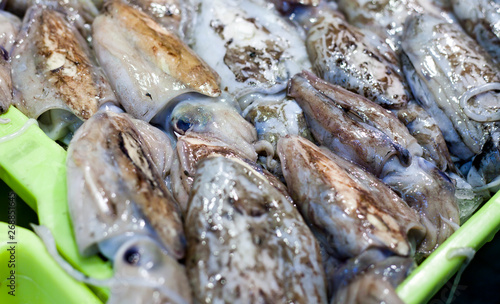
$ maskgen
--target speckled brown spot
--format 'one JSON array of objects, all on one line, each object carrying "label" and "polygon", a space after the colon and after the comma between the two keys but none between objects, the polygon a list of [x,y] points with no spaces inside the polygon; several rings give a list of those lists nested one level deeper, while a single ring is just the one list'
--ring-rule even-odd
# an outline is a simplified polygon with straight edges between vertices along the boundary
[{"label": "speckled brown spot", "polygon": [[40,16],[41,25],[39,29],[39,33],[36,43],[38,50],[37,68],[45,74],[49,83],[55,87],[60,96],[79,118],[87,119],[97,111],[99,93],[94,80],[90,61],[76,36],[79,35],[64,19],[60,13],[50,10],[43,10]]}]

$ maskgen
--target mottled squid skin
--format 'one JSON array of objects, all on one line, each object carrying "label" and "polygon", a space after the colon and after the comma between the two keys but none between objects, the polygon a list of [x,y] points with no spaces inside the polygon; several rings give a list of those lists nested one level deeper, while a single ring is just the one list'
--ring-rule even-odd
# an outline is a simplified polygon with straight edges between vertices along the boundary
[{"label": "mottled squid skin", "polygon": [[189,132],[184,135],[179,137],[176,148],[176,156],[174,160],[171,177],[171,183],[173,194],[180,206],[184,214],[187,210],[190,190],[196,173],[196,169],[199,162],[206,158],[216,156],[223,156],[229,158],[237,158],[245,162],[255,170],[266,177],[270,183],[272,185],[286,196],[289,197],[286,187],[272,174],[266,170],[259,167],[256,163],[257,160],[256,155],[248,155],[236,146],[230,146],[226,143],[210,136]]},{"label": "mottled squid skin", "polygon": [[[364,184],[357,181],[358,177],[347,171],[325,152],[304,138],[291,136],[280,139],[278,149],[285,179],[291,195],[305,219],[329,254],[338,259],[346,259],[354,257],[371,248],[379,248],[387,250],[401,256],[408,256],[412,253],[408,236],[422,235],[423,228],[419,221],[417,214],[393,194],[385,197],[383,193],[390,193],[390,190],[383,190],[374,195],[370,194],[372,190]],[[375,184],[371,186],[387,187],[381,183]],[[380,200],[381,196],[386,199]]]},{"label": "mottled squid skin", "polygon": [[405,108],[394,111],[398,118],[406,127],[410,133],[422,147],[423,151],[422,157],[429,161],[433,162],[441,171],[445,172],[449,171],[453,172],[457,171],[452,159],[444,137],[435,119],[413,100],[411,100]]},{"label": "mottled squid skin", "polygon": [[189,1],[171,0],[129,0],[130,3],[139,7],[147,14],[149,15],[159,23],[165,27],[171,32],[176,34],[182,38],[184,34],[181,27],[181,22],[186,18],[192,18],[189,15],[190,10],[183,5],[189,5]]},{"label": "mottled squid skin", "polygon": [[213,67],[221,77],[221,88],[226,91],[238,101],[245,117],[256,126],[259,140],[268,140],[275,148],[278,138],[287,134],[307,134],[304,123],[303,113],[294,101],[287,98],[285,92],[288,80],[293,75],[303,69],[309,69],[310,65],[303,39],[303,31],[278,13],[272,5],[263,0],[201,0],[197,17],[198,21],[195,29],[193,49],[199,53],[209,65]]},{"label": "mottled squid skin", "polygon": [[[417,143],[416,139],[412,136],[404,125],[389,111],[379,105],[364,97],[346,90],[344,88],[330,84],[310,73],[305,71],[296,78],[302,76],[319,92],[330,98],[347,112],[351,113],[353,118],[364,122],[383,131],[396,143],[406,148],[413,155],[421,156],[423,152],[422,147]],[[289,92],[293,94],[294,90],[293,86],[295,82],[292,80]]]},{"label": "mottled squid skin", "polygon": [[221,87],[240,101],[242,108],[246,108],[245,102],[239,99],[250,93],[273,94],[284,91],[288,78],[303,69],[310,67],[310,65],[300,32],[276,12],[266,7],[265,1],[259,0],[244,1],[240,0],[213,0],[209,1],[201,0],[199,8],[198,21],[195,32],[193,49],[199,53],[211,67],[215,69],[221,77]]},{"label": "mottled squid skin", "polygon": [[221,155],[229,157],[236,157],[254,162],[257,160],[256,144],[257,136],[255,128],[248,122],[232,107],[224,103],[209,101],[191,101],[187,100],[180,103],[173,109],[170,122],[173,130],[178,137],[171,177],[173,195],[179,203],[183,212],[187,209],[187,204],[189,197],[189,193],[196,171],[197,163],[208,156],[215,155]]},{"label": "mottled squid skin", "polygon": [[17,35],[21,26],[21,20],[16,16],[4,11],[0,11],[0,115],[7,111],[12,101],[12,84],[10,58],[10,53],[15,41]]},{"label": "mottled squid skin", "polygon": [[[374,174],[379,175],[386,162],[394,156],[398,158],[404,166],[411,162],[411,155],[408,148],[422,153],[420,148],[402,124],[388,112],[375,104],[340,87],[329,84],[309,73],[303,73],[295,75],[291,80],[288,95],[295,98],[305,113],[306,119],[314,136],[321,144],[326,146],[336,153],[355,162]],[[392,119],[393,127],[388,130],[381,131],[380,124],[386,125],[392,123],[384,122],[384,119]],[[346,101],[353,97],[359,100],[358,107],[350,104]],[[373,117],[378,110],[380,112],[377,118]]]},{"label": "mottled squid skin", "polygon": [[328,279],[334,290],[349,288],[350,283],[358,277],[369,274],[375,277],[380,281],[385,281],[395,288],[401,283],[416,266],[416,263],[412,257],[403,257],[395,255],[376,249],[370,249],[355,257],[343,262],[335,267],[335,272],[331,273]]},{"label": "mottled squid skin", "polygon": [[255,128],[240,115],[234,108],[227,104],[216,101],[197,101],[195,100],[191,101],[187,100],[180,103],[173,109],[170,122],[174,132],[180,135],[184,135],[188,132],[195,134],[201,134],[215,138],[231,146],[241,150],[250,159],[256,158],[255,149],[253,145],[257,140],[257,136]]},{"label": "mottled squid skin", "polygon": [[500,119],[498,112],[500,108],[500,95],[497,91],[500,87],[500,77],[499,70],[485,51],[471,38],[464,33],[457,25],[448,23],[438,18],[428,15],[418,15],[408,20],[402,45],[404,52],[408,58],[404,67],[405,73],[415,96],[424,109],[434,117],[440,128],[447,142],[451,153],[462,160],[467,160],[483,151],[483,147],[489,139],[493,121]]},{"label": "mottled squid skin", "polygon": [[[12,82],[14,88],[20,96],[15,100],[17,108],[30,118],[39,118],[42,114],[52,110],[64,110],[60,113],[69,113],[81,120],[87,120],[96,112],[99,106],[107,102],[115,102],[116,98],[103,72],[97,65],[86,42],[73,25],[67,21],[65,16],[57,11],[33,5],[27,12],[24,19],[22,28],[18,35],[16,43],[12,52]],[[54,139],[61,137],[56,134]],[[50,126],[46,128],[50,130]]]},{"label": "mottled squid skin", "polygon": [[340,303],[347,303],[351,304],[360,303],[374,304],[385,303],[404,303],[396,293],[395,288],[407,277],[410,272],[416,266],[413,257],[388,256],[387,254],[375,249],[371,249],[354,258],[350,259],[336,268],[334,273],[327,280],[334,285],[332,295],[331,304]]},{"label": "mottled squid skin", "polygon": [[293,204],[267,181],[263,176],[242,161],[220,157],[206,159],[200,163],[194,183],[185,225],[188,239],[187,269],[196,303],[326,303],[325,281],[318,244],[311,232]]},{"label": "mottled squid skin", "polygon": [[460,220],[460,216],[455,193],[455,187],[453,182],[450,178],[431,163],[420,157],[413,157],[412,162],[409,167],[401,167],[400,164],[394,161],[387,163],[381,178],[385,184],[387,184],[393,190],[412,208],[417,211],[420,217],[420,221],[426,228],[427,232],[424,240],[417,248],[418,254],[422,256],[428,256],[441,244],[459,228]]},{"label": "mottled squid skin", "polygon": [[10,55],[10,53],[15,42],[16,37],[22,25],[22,21],[17,16],[10,13],[6,11],[0,11],[0,44],[4,50],[6,50]]},{"label": "mottled squid skin", "polygon": [[228,105],[220,102],[191,100],[182,102],[174,108],[171,117],[171,126],[178,137],[174,162],[170,178],[174,196],[179,203],[183,212],[187,209],[189,194],[198,163],[204,159],[216,155],[232,158],[232,156],[246,162],[255,169],[266,176],[275,187],[286,194],[286,187],[267,171],[260,168],[256,165],[258,154],[274,155],[274,150],[271,144],[265,141],[257,141],[257,134],[255,128],[241,116],[235,109]]},{"label": "mottled squid skin", "polygon": [[12,102],[12,84],[10,70],[10,65],[5,56],[9,56],[5,51],[1,50],[0,65],[0,115],[6,112]]},{"label": "mottled squid skin", "polygon": [[470,35],[498,62],[500,62],[500,2],[492,0],[482,0],[470,1],[450,0],[455,15],[460,22],[462,26],[467,32]]},{"label": "mottled squid skin", "polygon": [[151,159],[157,168],[163,180],[169,175],[172,165],[174,157],[174,150],[173,150],[170,138],[161,130],[141,120],[132,119],[133,124],[142,137],[144,143],[149,151]]},{"label": "mottled squid skin", "polygon": [[[335,9],[328,5],[323,5],[302,13],[304,16],[299,17],[301,24],[308,23],[313,23],[309,30],[306,42],[314,71],[322,78],[332,83],[359,94],[388,109],[392,109],[398,117],[409,129],[410,133],[424,149],[424,157],[433,162],[443,170],[454,167],[443,136],[434,120],[422,109],[415,104],[400,68],[398,55],[391,48],[383,47],[386,43],[380,39],[347,23],[344,18]],[[306,21],[309,17],[312,22]]]},{"label": "mottled squid skin", "polygon": [[[412,138],[404,127],[383,129],[383,119],[374,120],[375,116],[371,115],[371,120],[364,123],[363,118],[368,116],[369,111],[359,105],[368,105],[372,102],[367,100],[363,103],[349,102],[352,98],[353,93],[327,83],[309,74],[304,73],[295,76],[291,81],[290,92],[303,108],[315,139],[337,154],[359,165],[380,178],[402,197],[408,205],[415,209],[419,213],[422,223],[428,231],[423,244],[418,249],[422,254],[427,255],[454,232],[459,223],[459,216],[458,209],[454,195],[455,188],[450,179],[435,166],[421,157],[418,153],[412,155],[409,151],[411,141],[406,141],[407,145],[389,132],[404,135],[404,138]],[[381,114],[385,110],[372,103],[370,109]],[[420,151],[413,147],[412,151]],[[391,118],[397,122],[396,118]]]},{"label": "mottled squid skin", "polygon": [[126,233],[151,236],[159,242],[171,256],[177,259],[183,258],[185,251],[185,241],[179,208],[167,189],[151,155],[158,152],[150,151],[150,146],[144,142],[141,132],[148,132],[148,130],[138,130],[140,126],[136,127],[129,115],[106,111],[97,113],[78,130],[69,145],[67,163],[68,201],[78,246],[81,253],[87,255],[95,252],[97,244],[109,239],[122,236]]},{"label": "mottled squid skin", "polygon": [[330,302],[332,304],[340,303],[349,304],[355,304],[359,303],[368,304],[378,304],[383,303],[400,304],[404,304],[395,291],[394,287],[386,281],[382,280],[377,276],[370,273],[368,274],[364,274],[357,277],[346,286],[339,289]]},{"label": "mottled squid skin", "polygon": [[383,39],[396,51],[400,49],[401,39],[403,37],[404,25],[407,18],[416,14],[423,13],[439,15],[442,14],[441,8],[431,1],[427,0],[341,0],[337,1],[339,9],[346,15],[348,21],[355,26],[374,32]]},{"label": "mottled squid skin", "polygon": [[[105,4],[103,13],[94,20],[93,27],[93,41],[97,56],[119,97],[122,105],[128,113],[137,118],[149,121],[169,104],[171,100],[180,95],[189,92],[197,92],[208,96],[215,97],[220,95],[219,76],[183,42],[177,36],[158,24],[150,17],[139,10],[119,1],[110,1]],[[109,32],[115,33],[110,37]]]},{"label": "mottled squid skin", "polygon": [[411,272],[416,266],[413,256],[407,257],[398,256],[376,248],[372,248],[365,251],[359,255],[345,261],[340,261],[328,256],[322,255],[328,284],[328,293],[330,295],[330,303],[403,303],[396,293],[395,289]]},{"label": "mottled squid skin", "polygon": [[357,165],[335,154],[325,147],[321,147],[322,152],[349,174],[350,178],[363,187],[370,190],[370,195],[378,202],[383,202],[389,206],[402,206],[402,213],[397,212],[395,219],[401,227],[405,227],[405,232],[412,247],[413,250],[419,245],[426,235],[426,230],[424,226],[415,221],[415,212],[409,212],[407,205],[393,190],[385,185],[383,181],[376,177]]},{"label": "mottled squid skin", "polygon": [[7,9],[21,16],[27,12],[32,5],[42,5],[48,8],[60,11],[62,13],[68,16],[68,20],[72,22],[75,26],[81,30],[84,30],[84,25],[92,23],[93,19],[100,13],[96,5],[99,0],[42,0],[9,0],[7,4]]},{"label": "mottled squid skin", "polygon": [[[397,57],[391,52],[383,52],[362,32],[348,23],[341,14],[333,10],[327,10],[318,16],[318,21],[309,29],[306,41],[307,48],[315,73],[328,82],[339,85],[349,90],[364,96],[382,106],[389,109],[404,108],[410,99],[410,95],[404,83],[404,79],[397,69]],[[383,40],[378,42],[383,45]]]},{"label": "mottled squid skin", "polygon": [[183,213],[187,211],[190,190],[196,173],[197,165],[201,160],[215,155],[229,157],[235,157],[249,160],[254,162],[258,159],[256,154],[250,158],[242,151],[236,147],[229,146],[224,142],[212,137],[203,134],[199,135],[190,132],[180,137],[177,142],[176,149],[176,156],[174,160],[171,177],[171,182],[173,194],[180,206]]},{"label": "mottled squid skin", "polygon": [[269,142],[275,151],[279,138],[288,135],[299,135],[312,140],[312,136],[305,119],[303,111],[294,99],[285,97],[285,92],[282,98],[269,98],[263,97],[246,108],[242,115],[254,125],[259,139]]}]

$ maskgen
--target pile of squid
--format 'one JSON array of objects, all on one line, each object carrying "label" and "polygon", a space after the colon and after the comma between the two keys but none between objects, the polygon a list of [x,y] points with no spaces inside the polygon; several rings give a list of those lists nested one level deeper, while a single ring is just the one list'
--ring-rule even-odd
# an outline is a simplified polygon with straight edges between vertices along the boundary
[{"label": "pile of squid", "polygon": [[113,263],[115,274],[108,303],[401,303],[394,289],[421,262],[461,226],[500,186],[500,1],[421,0],[266,0],[7,0],[1,13],[0,112],[6,111],[11,104],[36,121],[48,136],[67,148],[68,203],[77,244],[82,256],[100,254]]}]

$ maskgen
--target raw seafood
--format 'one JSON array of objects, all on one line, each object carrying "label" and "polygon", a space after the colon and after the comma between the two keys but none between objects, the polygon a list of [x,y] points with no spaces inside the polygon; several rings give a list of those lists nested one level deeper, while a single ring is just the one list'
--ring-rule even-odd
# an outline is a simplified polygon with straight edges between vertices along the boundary
[{"label": "raw seafood", "polygon": [[[377,118],[377,114],[381,114],[377,111],[370,113],[365,113],[348,109],[344,104],[343,108],[348,114],[349,117],[362,121],[373,127],[379,129],[383,126],[380,125],[391,125],[392,120],[387,120],[387,122],[384,121],[385,115],[379,115]],[[185,123],[184,121],[184,125],[180,124],[180,125],[174,124],[177,128],[177,133],[182,135],[178,138],[183,140],[185,138],[192,141],[188,144],[193,144],[193,137],[194,139],[195,144],[202,143],[203,145],[206,141],[207,134],[212,133],[212,129],[204,133],[204,131],[200,132],[196,134],[192,134],[192,130],[184,130],[185,128],[190,129],[190,123]],[[272,118],[274,117],[271,115],[262,115],[262,113],[266,113],[269,109],[273,110],[276,108],[276,112],[281,113],[281,109],[284,106],[278,102],[271,101],[263,106],[258,105],[253,109],[259,109],[255,117],[260,117],[260,121],[266,122],[270,116]],[[168,157],[163,160],[163,165],[158,167],[163,167],[163,175],[167,175],[170,167],[169,165],[171,162]],[[417,145],[411,145],[407,147],[407,149],[413,157],[412,156],[411,161],[415,160],[414,156],[419,154],[416,151]],[[399,134],[390,132],[392,134],[387,134],[392,141],[397,141],[396,138]],[[299,109],[298,108],[295,103],[288,100],[289,102],[283,104],[288,105],[295,106],[295,109]],[[238,132],[238,124],[229,124],[235,128],[230,131]],[[130,292],[129,298],[132,299],[134,296],[134,289],[128,289]],[[219,141],[221,148],[225,146],[226,139]],[[252,97],[258,98],[259,101],[264,95],[253,95]],[[190,177],[195,176],[196,169],[191,171],[194,173],[190,173]],[[151,136],[152,139],[161,134],[161,132]],[[483,163],[483,161],[478,158],[476,163]],[[249,113],[248,109],[252,109],[252,106],[246,108],[248,114]],[[190,166],[195,168],[195,161]],[[370,290],[367,286],[363,291]],[[148,124],[144,122],[142,123],[145,127]],[[493,161],[496,159],[494,158],[487,158]],[[275,137],[277,138],[283,136],[283,134]],[[254,105],[256,104],[255,99],[252,104]],[[400,144],[401,146],[405,146],[407,144]],[[196,150],[199,148],[194,148],[191,150]],[[376,114],[372,117],[371,114]],[[254,117],[249,119],[254,120]],[[402,139],[403,143],[406,140]],[[216,139],[212,142],[216,142]],[[232,142],[231,145],[235,145]],[[157,161],[161,163],[161,160]],[[344,170],[348,170],[345,167]],[[351,171],[350,174],[354,174]],[[380,200],[384,200],[381,197]],[[410,148],[413,146],[415,148]],[[156,163],[153,159],[152,161]],[[401,164],[399,162],[398,166]],[[358,296],[361,292],[357,294]],[[262,128],[265,129],[266,127]],[[259,129],[259,127],[256,128]],[[209,141],[208,142],[213,143]],[[193,136],[192,135],[197,135]]]},{"label": "raw seafood", "polygon": [[[31,224],[34,230],[44,243],[48,252],[59,265],[63,269],[76,280],[94,286],[105,286],[110,288],[110,294],[106,304],[122,303],[127,304],[147,303],[158,304],[164,303],[181,304],[191,304],[191,295],[187,277],[184,267],[160,248],[159,244],[147,236],[133,235],[124,241],[114,255],[110,257],[115,271],[112,278],[100,279],[87,276],[75,269],[64,258],[60,256],[53,236],[48,227]],[[175,280],[170,279],[175,276]]]},{"label": "raw seafood", "polygon": [[459,0],[451,0],[454,14],[468,34],[475,38],[478,43],[498,62],[500,62],[500,5],[499,1],[489,0],[463,1]]},{"label": "raw seafood", "polygon": [[[379,192],[385,199],[369,194],[373,190],[357,181],[358,177],[349,173],[326,153],[307,140],[300,137],[293,136],[280,139],[278,146],[278,151],[283,169],[284,176],[291,194],[301,213],[329,254],[339,259],[347,259],[358,255],[370,248],[379,248],[388,250],[402,256],[410,256],[411,248],[408,238],[416,238],[411,241],[416,243],[425,230],[419,222],[418,215],[401,200],[387,190]],[[377,187],[387,187],[381,183],[378,183]]]},{"label": "raw seafood", "polygon": [[88,37],[90,35],[89,26],[92,22],[99,12],[98,8],[96,4],[99,0],[91,1],[93,0],[8,0],[7,9],[20,16],[25,15],[30,8],[30,7],[38,5],[49,9],[58,11],[67,17],[67,20],[75,26],[81,32],[84,37]]},{"label": "raw seafood", "polygon": [[21,27],[21,21],[17,16],[5,11],[0,11],[0,115],[7,111],[12,102],[12,81],[11,77],[10,54],[12,48],[15,42],[15,39]]},{"label": "raw seafood", "polygon": [[371,34],[362,31],[347,23],[342,15],[330,6],[325,5],[307,12],[301,12],[307,17],[300,17],[313,25],[309,29],[306,43],[313,66],[314,71],[322,78],[327,81],[359,94],[388,109],[392,109],[399,119],[408,127],[410,132],[422,147],[425,158],[433,162],[443,170],[450,169],[454,170],[454,166],[440,130],[432,118],[414,102],[399,65],[398,57],[392,49],[385,47],[385,42]]},{"label": "raw seafood", "polygon": [[12,48],[15,42],[16,37],[21,27],[21,20],[16,16],[6,11],[0,11],[0,44],[3,49],[9,54],[10,54]]},{"label": "raw seafood", "polygon": [[429,15],[419,15],[408,20],[403,47],[406,57],[404,70],[415,96],[426,110],[435,117],[446,140],[452,154],[464,162],[469,162],[473,157],[472,166],[462,166],[463,175],[467,175],[467,181],[473,186],[495,189],[495,181],[500,172],[500,168],[495,160],[500,158],[498,125],[500,104],[500,71],[488,54],[470,37],[465,34],[458,26]]},{"label": "raw seafood", "polygon": [[[385,123],[382,117],[386,119],[392,114],[382,115],[385,110],[368,100],[361,102],[351,102],[353,93],[327,83],[307,73],[303,73],[293,77],[289,90],[290,95],[295,97],[304,110],[308,122],[315,139],[339,155],[358,164],[381,179],[402,196],[408,205],[418,211],[423,225],[427,228],[428,232],[425,240],[418,249],[421,254],[428,255],[440,244],[455,231],[459,223],[459,212],[454,194],[455,188],[452,181],[431,163],[420,157],[421,149],[415,148],[410,148],[411,137],[403,126],[390,128],[382,127]],[[375,115],[369,112],[380,113]],[[395,122],[389,124],[396,126]]]},{"label": "raw seafood", "polygon": [[0,115],[7,111],[9,107],[12,102],[12,83],[10,70],[9,55],[4,49],[0,49]]},{"label": "raw seafood", "polygon": [[492,121],[497,114],[499,106],[499,95],[496,91],[500,86],[500,78],[498,70],[487,54],[472,39],[462,32],[458,26],[429,15],[419,15],[409,20],[407,25],[403,42],[403,49],[408,58],[405,72],[414,94],[425,109],[435,117],[452,153],[461,159],[465,160],[481,152],[484,145],[489,137],[489,126],[488,121]]},{"label": "raw seafood", "polygon": [[402,123],[404,124],[410,133],[422,147],[423,151],[422,157],[429,161],[433,162],[442,172],[457,172],[443,135],[436,121],[420,106],[413,100],[410,100],[406,108],[400,109],[394,112]]},{"label": "raw seafood", "polygon": [[[101,110],[84,123],[76,133],[69,145],[67,163],[68,203],[76,240],[81,255],[90,255],[99,251],[113,262],[115,272],[113,278],[108,280],[111,290],[111,295],[108,303],[163,303],[167,301],[171,303],[191,303],[191,295],[184,267],[177,262],[184,257],[186,243],[178,206],[167,189],[160,174],[170,156],[166,154],[172,152],[168,141],[161,144],[146,143],[143,137],[161,139],[158,135],[158,131],[142,122],[137,122],[127,114]],[[88,282],[96,285],[103,284],[98,280]]]},{"label": "raw seafood", "polygon": [[129,0],[130,3],[139,7],[146,13],[155,19],[158,23],[162,25],[170,32],[174,33],[182,39],[191,36],[192,25],[194,17],[194,9],[193,0],[147,0]]},{"label": "raw seafood", "polygon": [[[390,52],[382,53],[374,43],[374,39],[369,38],[362,32],[348,23],[341,14],[333,10],[325,10],[318,18],[317,22],[312,26],[308,32],[306,43],[309,56],[313,65],[314,71],[323,79],[331,83],[336,84],[364,96],[386,108],[401,108],[405,107],[410,98],[402,76],[397,69],[398,63],[395,55]],[[378,41],[378,45],[383,44],[383,41]]]},{"label": "raw seafood", "polygon": [[384,168],[382,175],[383,182],[389,186],[402,197],[405,202],[419,213],[421,223],[426,227],[427,231],[425,238],[418,248],[419,255],[424,256],[428,256],[441,244],[459,228],[460,220],[459,211],[455,194],[455,187],[454,183],[450,178],[431,163],[420,157],[413,157],[411,164],[407,167],[401,167],[399,163],[393,161],[388,163]]},{"label": "raw seafood", "polygon": [[250,101],[239,100],[250,93],[270,94],[282,92],[286,87],[288,78],[301,70],[310,66],[302,37],[297,33],[297,29],[276,13],[270,10],[258,0],[245,1],[237,0],[218,0],[202,1],[200,3],[200,10],[196,27],[193,47],[207,63],[217,71],[221,77],[221,87],[238,99],[244,110]]},{"label": "raw seafood", "polygon": [[270,142],[275,148],[277,139],[284,134],[297,134],[306,132],[302,127],[303,117],[299,107],[293,105],[294,101],[287,100],[284,94],[288,79],[297,72],[310,66],[300,29],[281,16],[272,5],[262,0],[243,1],[239,0],[201,0],[193,40],[193,49],[200,54],[210,66],[214,68],[221,77],[221,87],[236,99],[244,112],[245,118],[253,123],[258,129],[259,139],[273,140]]},{"label": "raw seafood", "polygon": [[[307,125],[302,110],[295,101],[294,99],[287,97],[285,92],[279,95],[263,96],[259,97],[258,101],[254,102],[245,109],[241,115],[254,124],[259,140],[266,141],[272,144],[273,149],[276,150],[276,146],[279,138],[290,134],[299,135],[309,139],[313,139]],[[276,165],[266,165],[269,169],[276,170]]]},{"label": "raw seafood", "polygon": [[198,302],[221,303],[326,303],[326,294],[324,276],[317,242],[295,207],[259,173],[240,160],[221,157],[207,158],[199,164],[195,179],[186,219],[186,234],[188,239],[187,268],[194,296]]},{"label": "raw seafood", "polygon": [[266,176],[274,186],[286,195],[286,188],[270,173],[258,167],[256,163],[258,155],[263,155],[262,157],[270,159],[274,156],[274,148],[266,141],[257,141],[257,135],[253,126],[242,118],[234,108],[220,101],[187,100],[182,102],[173,109],[171,120],[172,128],[178,137],[177,141],[175,158],[170,179],[174,196],[184,212],[187,207],[188,197],[196,170],[197,165],[202,159],[216,155],[239,158],[258,171]]},{"label": "raw seafood", "polygon": [[345,14],[349,22],[354,25],[374,32],[388,43],[394,51],[400,50],[401,38],[404,37],[403,31],[405,22],[407,18],[416,14],[426,13],[427,14],[434,14],[445,18],[452,19],[452,17],[444,12],[440,6],[428,0],[338,0],[337,2],[340,10]]},{"label": "raw seafood", "polygon": [[371,249],[354,258],[350,259],[341,265],[337,267],[328,279],[334,286],[332,286],[334,297],[330,303],[402,303],[394,290],[408,275],[414,267],[415,263],[411,257],[389,256],[385,253],[375,249]]},{"label": "raw seafood", "polygon": [[29,117],[39,119],[40,127],[53,139],[63,139],[67,133],[73,131],[85,120],[89,118],[97,111],[99,106],[107,102],[117,102],[114,94],[103,72],[97,65],[86,42],[73,25],[66,20],[64,15],[56,11],[40,6],[33,6],[27,11],[12,54],[12,81],[15,93],[20,95],[14,99],[16,107]]},{"label": "raw seafood", "polygon": [[[341,156],[351,160],[378,176],[388,160],[395,155],[403,165],[407,166],[411,160],[412,155],[408,149],[418,155],[422,153],[422,149],[401,123],[390,113],[373,103],[357,95],[339,87],[327,83],[308,73],[302,73],[293,77],[290,83],[289,95],[295,98],[306,114],[306,119],[316,140]],[[389,129],[381,128],[389,125],[393,125]],[[353,103],[348,103],[349,99],[353,99]]]},{"label": "raw seafood", "polygon": [[111,285],[110,296],[106,304],[133,304],[142,303],[161,304],[165,303],[180,304],[188,304],[192,302],[191,290],[185,268],[174,258],[165,252],[157,242],[148,237],[139,237],[135,236],[130,238],[127,242],[122,245],[114,257],[113,268],[115,269],[114,278],[118,283]]},{"label": "raw seafood", "polygon": [[343,159],[325,149],[321,149],[305,139],[294,136],[279,139],[278,149],[285,178],[297,206],[327,253],[323,255],[329,288],[329,292],[332,296],[331,303],[378,303],[385,300],[389,303],[402,303],[393,289],[407,276],[402,271],[411,260],[414,250],[426,233],[426,229],[420,224],[418,214],[406,205],[401,199],[377,178],[354,164]]},{"label": "raw seafood", "polygon": [[[119,1],[110,1],[105,4],[103,13],[96,18],[92,26],[93,32],[92,36],[95,50],[100,63],[103,67],[119,97],[122,105],[127,112],[135,117],[148,122],[169,105],[175,97],[190,92],[196,92],[209,96],[215,97],[220,95],[219,80],[218,75],[204,62],[184,43],[177,36],[158,24],[150,17],[139,10]],[[113,31],[113,35],[108,34]]]},{"label": "raw seafood", "polygon": [[135,127],[142,137],[146,146],[149,151],[149,154],[153,162],[156,166],[161,177],[165,179],[169,174],[173,163],[174,153],[170,139],[163,131],[141,120],[131,119],[135,126]]},{"label": "raw seafood", "polygon": [[241,150],[246,157],[250,159],[256,159],[255,149],[253,145],[257,140],[257,136],[254,127],[244,119],[235,109],[228,105],[217,101],[194,101],[185,101],[176,106],[172,111],[171,120],[172,129],[178,134],[183,135],[187,133],[204,135],[210,137],[215,138],[223,142],[228,146]]},{"label": "raw seafood", "polygon": [[112,242],[121,242],[128,234],[153,236],[174,258],[181,259],[185,254],[185,240],[178,206],[167,189],[151,157],[152,153],[134,124],[131,117],[126,114],[121,114],[105,111],[95,115],[76,132],[69,146],[67,160],[69,204],[77,243],[81,253],[85,255],[95,253],[106,239],[114,246],[105,246],[113,252],[118,247]]},{"label": "raw seafood", "polygon": [[[211,101],[187,101],[181,103],[173,109],[171,120],[172,127],[178,136],[172,173],[170,177],[174,196],[184,212],[186,209],[192,182],[196,172],[196,168],[199,161],[211,155],[221,155],[229,157],[237,157],[254,163],[257,159],[257,151],[262,149],[257,141],[257,135],[254,127],[240,116],[235,109],[223,103]],[[269,154],[274,155],[272,147],[268,144]],[[267,149],[265,143],[263,148]]]}]

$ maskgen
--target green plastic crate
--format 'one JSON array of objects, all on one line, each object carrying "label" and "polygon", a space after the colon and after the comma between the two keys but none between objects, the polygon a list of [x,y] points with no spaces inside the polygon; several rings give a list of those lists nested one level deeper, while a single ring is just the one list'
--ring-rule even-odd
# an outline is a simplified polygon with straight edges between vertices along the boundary
[{"label": "green plastic crate", "polygon": [[[67,203],[65,152],[60,146],[48,138],[36,125],[32,125],[22,134],[0,144],[0,178],[12,189],[37,213],[40,225],[46,225],[53,232],[60,254],[77,269],[91,277],[104,278],[112,276],[112,269],[109,262],[105,262],[97,256],[86,258],[79,256],[74,238]],[[109,294],[109,290],[101,287],[88,286],[74,280],[62,270],[48,254],[40,240],[29,230],[17,227],[16,234],[16,268],[16,291],[19,296],[13,297],[8,295],[9,285],[8,279],[10,270],[7,266],[10,256],[8,249],[11,244],[7,244],[8,225],[0,222],[0,281],[0,303],[98,303],[105,302]],[[459,257],[449,260],[446,255],[456,248],[468,247],[478,251],[486,242],[491,240],[500,228],[500,192],[491,199],[413,272],[397,289],[398,294],[408,304],[427,302],[453,275],[463,263],[465,257]],[[9,123],[0,125],[0,138],[12,134],[21,129],[29,119],[12,106],[6,114],[0,115],[0,119],[10,119]]]}]

